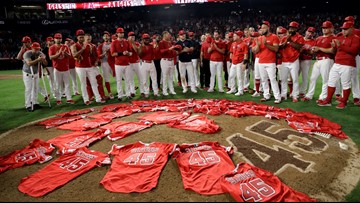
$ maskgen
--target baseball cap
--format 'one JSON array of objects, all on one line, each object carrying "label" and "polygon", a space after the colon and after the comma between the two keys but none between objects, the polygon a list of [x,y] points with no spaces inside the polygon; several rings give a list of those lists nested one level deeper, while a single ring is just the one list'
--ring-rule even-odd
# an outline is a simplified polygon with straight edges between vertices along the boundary
[{"label": "baseball cap", "polygon": [[66,38],[65,41],[72,41],[72,39],[68,38]]},{"label": "baseball cap", "polygon": [[239,30],[240,31],[236,31],[235,34],[240,37],[244,36],[243,35],[243,32]]},{"label": "baseball cap", "polygon": [[289,27],[299,28],[297,27],[299,27],[299,23],[295,21],[291,21],[293,22],[290,22]]},{"label": "baseball cap", "polygon": [[130,36],[135,36],[135,33],[133,32],[129,32],[128,34],[128,38]]},{"label": "baseball cap", "polygon": [[24,43],[27,42],[31,42],[31,38],[27,36],[24,36],[22,39],[23,44]]},{"label": "baseball cap", "polygon": [[50,36],[46,38],[46,42],[55,40],[53,38],[53,37]]},{"label": "baseball cap", "polygon": [[313,27],[310,27],[306,30],[310,32],[315,32],[317,30]]},{"label": "baseball cap", "polygon": [[188,36],[190,37],[194,36],[194,32],[188,32]]},{"label": "baseball cap", "polygon": [[233,37],[234,32],[233,34],[233,32],[229,32],[228,35],[228,37]]},{"label": "baseball cap", "polygon": [[332,28],[333,26],[332,22],[328,21],[327,21],[323,22],[323,23],[321,27],[324,28]]},{"label": "baseball cap", "polygon": [[104,31],[103,34],[104,36],[106,34],[110,36],[110,33],[108,31]]},{"label": "baseball cap", "polygon": [[262,21],[262,24],[264,24],[268,26],[269,27],[270,27],[270,23],[267,21]]},{"label": "baseball cap", "polygon": [[85,34],[84,30],[80,29],[76,31],[76,36],[82,35],[86,35]]},{"label": "baseball cap", "polygon": [[116,33],[124,33],[124,29],[120,27],[118,29],[117,27]]},{"label": "baseball cap", "polygon": [[58,38],[56,39],[62,38],[62,34],[60,33],[56,33],[54,36],[54,38]]},{"label": "baseball cap", "polygon": [[355,19],[353,16],[347,16],[345,19],[345,21],[353,21],[354,23]]},{"label": "baseball cap", "polygon": [[348,22],[344,22],[342,26],[342,27],[339,28],[343,29],[347,29],[352,28],[354,24],[353,23],[352,21],[346,21]]},{"label": "baseball cap", "polygon": [[142,34],[142,39],[150,39],[150,35],[146,33]]},{"label": "baseball cap", "polygon": [[41,48],[39,43],[37,42],[33,42],[31,46],[32,49],[40,49]]},{"label": "baseball cap", "polygon": [[179,35],[183,35],[187,33],[183,30],[180,30],[178,34]]}]

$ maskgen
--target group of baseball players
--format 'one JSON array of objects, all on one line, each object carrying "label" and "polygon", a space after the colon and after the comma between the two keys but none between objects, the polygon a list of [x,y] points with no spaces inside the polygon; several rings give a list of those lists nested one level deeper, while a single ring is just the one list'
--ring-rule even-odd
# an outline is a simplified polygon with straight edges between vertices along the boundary
[{"label": "group of baseball players", "polygon": [[[262,97],[259,101],[264,102],[270,100],[272,91],[275,105],[290,97],[293,102],[306,101],[313,99],[317,77],[321,75],[323,84],[321,93],[317,102],[319,106],[331,106],[331,100],[335,92],[337,99],[337,108],[342,109],[346,107],[351,90],[353,94],[354,104],[360,106],[360,93],[358,71],[360,64],[360,30],[354,28],[354,16],[347,16],[341,28],[342,32],[335,34],[333,24],[329,21],[323,22],[321,28],[323,35],[313,38],[316,28],[308,27],[304,37],[297,32],[301,25],[295,21],[290,22],[287,28],[280,26],[276,28],[276,35],[270,32],[270,22],[263,21],[256,32],[253,27],[226,33],[225,39],[221,39],[219,31],[214,31],[213,35],[206,33],[200,37],[200,42],[196,40],[193,32],[178,31],[176,41],[169,31],[163,31],[162,36],[143,33],[138,41],[134,32],[130,31],[125,39],[125,30],[120,27],[116,29],[116,33],[112,35],[107,31],[103,31],[103,42],[98,45],[92,44],[92,36],[81,29],[76,31],[76,42],[69,38],[63,39],[60,32],[46,38],[46,48],[41,50],[40,44],[32,41],[30,37],[26,36],[22,38],[23,45],[16,59],[24,60],[23,71],[23,79],[25,86],[25,109],[30,112],[40,107],[37,96],[39,91],[51,107],[49,100],[51,93],[56,100],[57,105],[62,105],[62,97],[66,97],[66,103],[73,104],[72,95],[80,95],[77,87],[79,82],[84,104],[89,105],[94,98],[97,103],[105,103],[107,99],[114,99],[110,86],[110,77],[116,77],[117,99],[120,101],[134,97],[138,89],[142,97],[147,98],[152,90],[155,97],[160,97],[160,84],[162,87],[161,94],[165,96],[176,94],[174,87],[175,79],[182,88],[183,93],[187,93],[189,87],[192,93],[197,93],[197,89],[202,88],[210,93],[215,91],[216,84],[218,92],[225,92],[239,96],[250,90],[250,73],[252,73],[254,87],[252,97]],[[49,80],[50,88],[48,93],[44,80],[45,74]],[[309,82],[309,72],[313,58],[315,60]],[[138,82],[138,88],[133,81],[136,74]],[[38,86],[40,77],[43,81],[43,87]],[[298,80],[301,73],[302,83]],[[104,80],[107,94],[104,90]],[[70,84],[72,80],[72,90]],[[223,77],[224,72],[225,84]]]}]

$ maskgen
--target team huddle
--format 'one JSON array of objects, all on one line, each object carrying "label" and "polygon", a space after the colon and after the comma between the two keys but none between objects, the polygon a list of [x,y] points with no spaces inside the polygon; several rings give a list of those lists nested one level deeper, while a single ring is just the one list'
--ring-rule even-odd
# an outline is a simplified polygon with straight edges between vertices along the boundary
[{"label": "team huddle", "polygon": [[[314,39],[315,27],[309,27],[303,37],[298,31],[300,24],[294,21],[290,22],[287,29],[280,26],[276,28],[276,34],[270,32],[270,22],[264,20],[256,33],[253,27],[226,33],[225,39],[221,39],[219,31],[214,31],[213,35],[206,33],[200,37],[201,41],[197,41],[193,32],[179,31],[176,41],[169,31],[164,31],[161,36],[156,34],[151,37],[148,33],[143,33],[140,40],[136,41],[134,32],[130,31],[125,39],[125,30],[120,27],[116,29],[116,34],[111,35],[108,31],[103,31],[103,42],[96,45],[92,43],[92,36],[81,29],[76,31],[76,42],[68,38],[63,42],[61,33],[57,33],[53,36],[46,39],[47,46],[42,52],[39,42],[32,42],[31,38],[27,36],[22,38],[23,45],[16,59],[24,60],[23,71],[23,79],[25,86],[25,109],[30,112],[39,107],[38,96],[40,92],[49,103],[50,93],[55,97],[57,106],[62,104],[61,98],[66,96],[66,103],[73,104],[72,95],[80,95],[77,87],[79,81],[83,102],[87,105],[91,104],[91,100],[101,103],[105,103],[107,99],[114,99],[110,85],[110,77],[116,77],[117,99],[120,101],[133,98],[139,89],[140,95],[145,98],[149,97],[151,90],[155,97],[164,96],[175,95],[174,83],[176,79],[184,94],[188,92],[188,87],[194,94],[201,88],[210,93],[214,92],[216,87],[218,92],[224,92],[238,96],[242,95],[250,90],[250,73],[253,80],[253,97],[261,97],[260,102],[268,102],[273,94],[275,105],[291,97],[293,102],[313,100],[317,78],[321,75],[322,79],[322,90],[316,102],[321,106],[331,106],[332,96],[336,95],[337,108],[342,109],[346,107],[352,90],[354,105],[360,106],[360,91],[358,73],[360,62],[360,30],[354,28],[354,16],[348,16],[341,27],[342,31],[336,34],[332,23],[328,21],[321,23],[322,35]],[[45,73],[49,80],[50,92],[47,92],[44,77]],[[310,76],[310,69],[313,59],[316,59]],[[43,79],[43,87],[39,86],[39,78]],[[136,87],[135,80],[135,75],[138,82]],[[103,82],[108,93],[105,93]],[[301,83],[299,79],[300,73],[302,78]]]}]

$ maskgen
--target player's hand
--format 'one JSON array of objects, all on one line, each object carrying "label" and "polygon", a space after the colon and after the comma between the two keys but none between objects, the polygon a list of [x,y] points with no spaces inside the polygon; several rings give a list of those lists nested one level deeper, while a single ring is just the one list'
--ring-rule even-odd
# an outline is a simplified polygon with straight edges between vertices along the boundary
[{"label": "player's hand", "polygon": [[[337,47],[340,46],[340,43],[338,39],[333,39],[331,43],[332,47]],[[334,45],[335,46],[333,46],[333,45]]]},{"label": "player's hand", "polygon": [[246,65],[245,64],[241,64],[241,71],[245,71],[246,69]]},{"label": "player's hand", "polygon": [[319,47],[315,46],[313,46],[311,50],[313,52],[318,52],[319,51]]}]

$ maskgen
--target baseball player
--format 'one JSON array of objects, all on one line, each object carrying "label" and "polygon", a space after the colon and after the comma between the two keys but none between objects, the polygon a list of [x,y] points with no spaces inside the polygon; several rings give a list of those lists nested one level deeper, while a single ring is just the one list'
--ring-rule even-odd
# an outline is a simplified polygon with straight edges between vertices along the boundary
[{"label": "baseball player", "polygon": [[[193,93],[197,93],[197,92],[194,79],[194,69],[192,61],[192,53],[194,50],[194,45],[191,41],[186,39],[186,33],[184,30],[180,30],[178,34],[179,38],[179,39],[176,43],[176,45],[181,45],[182,48],[178,54],[179,58],[179,69],[181,82],[183,90],[183,93],[186,93],[188,91],[187,86],[188,86],[187,81]],[[186,73],[188,77],[187,76],[188,81],[186,79]],[[164,92],[163,93],[165,96]]]},{"label": "baseball player", "polygon": [[332,40],[331,45],[332,47],[328,50],[334,52],[336,48],[335,62],[333,66],[330,71],[329,77],[328,88],[328,92],[327,96],[325,100],[318,103],[319,106],[331,106],[331,102],[335,89],[336,82],[340,79],[343,91],[343,96],[336,108],[341,109],[345,108],[347,104],[347,101],[351,92],[351,79],[352,69],[356,69],[356,57],[360,48],[360,37],[353,33],[353,22],[348,21],[343,23],[342,27],[341,27],[343,35],[336,38]]},{"label": "baseball player", "polygon": [[312,46],[311,53],[315,53],[316,57],[316,62],[314,63],[310,79],[309,88],[307,93],[303,99],[302,97],[302,101],[310,101],[313,97],[315,90],[316,82],[319,75],[321,75],[322,79],[322,91],[317,102],[324,100],[327,96],[327,91],[328,81],[330,69],[334,62],[334,56],[333,52],[328,48],[331,48],[331,42],[335,37],[333,34],[333,25],[331,21],[326,21],[322,23],[322,29],[323,35],[316,38],[315,46]]},{"label": "baseball player", "polygon": [[105,86],[107,90],[108,94],[108,96],[110,99],[114,99],[114,97],[111,91],[110,82],[110,76],[113,75],[115,70],[112,68],[110,64],[114,65],[111,62],[111,58],[113,58],[110,53],[110,47],[111,43],[110,38],[110,34],[108,31],[104,31],[103,34],[103,38],[104,42],[100,44],[97,48],[97,53],[99,58],[101,62],[101,67],[105,82]]},{"label": "baseball player", "polygon": [[250,28],[245,28],[243,32],[244,34],[243,40],[248,47],[249,53],[248,58],[249,61],[247,66],[244,72],[244,81],[243,79],[244,85],[244,92],[248,92],[249,91],[250,83],[250,72],[253,71],[253,63],[254,59],[252,51],[250,47],[253,41],[253,39],[251,36],[255,31],[256,30],[252,27],[248,27]]},{"label": "baseball player", "polygon": [[193,45],[194,49],[192,53],[191,51],[192,61],[192,62],[194,69],[194,82],[196,87],[200,87],[199,72],[199,66],[200,60],[199,62],[200,54],[200,50],[201,46],[199,42],[195,39],[195,33],[193,32],[188,32],[188,35],[189,39]]},{"label": "baseball player", "polygon": [[141,77],[143,78],[141,86],[143,86],[144,92],[146,99],[149,95],[149,86],[148,82],[149,74],[151,79],[151,80],[155,82],[152,83],[152,88],[154,92],[154,95],[158,97],[159,95],[158,91],[159,92],[156,80],[157,75],[155,65],[153,61],[155,57],[155,51],[154,47],[151,43],[150,45],[151,40],[150,35],[146,34],[145,32],[142,36],[143,41],[139,49],[139,56],[140,54],[142,60],[141,71]]},{"label": "baseball player", "polygon": [[171,94],[176,95],[176,93],[174,89],[174,82],[173,80],[175,68],[174,59],[176,56],[176,51],[174,50],[175,46],[171,44],[171,35],[168,31],[164,31],[162,34],[162,39],[159,43],[159,47],[161,55],[161,67],[162,77],[161,75],[162,81],[162,90],[163,94],[168,92],[168,88],[170,93]]},{"label": "baseball player", "polygon": [[255,90],[253,94],[252,93],[252,97],[259,97],[261,96],[260,92],[262,88],[260,73],[259,68],[259,54],[255,53],[253,49],[256,45],[256,41],[260,36],[261,30],[258,31],[260,32],[255,32],[251,35],[253,38],[253,43],[250,45],[251,49],[251,53],[253,53],[254,60],[253,71],[254,88]]},{"label": "baseball player", "polygon": [[286,84],[289,73],[290,73],[292,80],[293,86],[293,90],[291,93],[293,102],[298,102],[299,88],[298,74],[299,70],[299,62],[300,50],[304,43],[303,37],[296,31],[299,27],[299,23],[292,21],[289,25],[288,35],[281,40],[279,48],[282,49],[282,64],[279,69],[281,77],[281,97],[287,100],[287,86]]},{"label": "baseball player", "polygon": [[[243,95],[244,91],[243,80],[244,77],[243,74],[245,70],[248,63],[248,47],[242,39],[243,33],[242,31],[237,31],[233,34],[234,40],[232,44],[231,43],[230,52],[230,57],[231,63],[229,73],[229,80],[228,78],[229,86],[230,90],[226,93],[228,94],[232,94],[233,92],[237,96]],[[236,75],[237,89],[236,91],[235,77]]]},{"label": "baseball player", "polygon": [[[69,68],[72,84],[73,95],[80,95],[80,94],[78,90],[78,81],[76,72],[75,67],[75,60],[70,50],[71,57],[69,59]],[[69,47],[76,43],[72,40],[73,39],[67,38],[65,40],[65,45],[67,45]]]},{"label": "baseball player", "polygon": [[262,36],[256,39],[255,40],[256,45],[252,48],[254,53],[259,54],[259,68],[260,76],[264,92],[264,97],[259,101],[264,102],[270,100],[270,91],[268,81],[270,78],[272,89],[275,99],[274,103],[277,104],[281,103],[281,98],[278,84],[276,78],[276,53],[279,48],[279,38],[274,34],[270,33],[270,23],[267,21],[263,21],[261,27],[261,32]]},{"label": "baseball player", "polygon": [[[55,87],[55,96],[57,105],[61,105],[62,104],[61,99],[61,92],[65,92],[66,97],[67,101],[66,103],[73,104],[75,103],[72,99],[70,88],[70,81],[69,60],[70,56],[71,58],[70,50],[68,46],[61,43],[62,41],[62,34],[57,32],[54,36],[54,38],[55,44],[49,47],[49,57],[52,61],[53,67]],[[61,89],[64,87],[64,90]]]},{"label": "baseball player", "polygon": [[207,51],[210,53],[210,71],[211,75],[210,80],[210,88],[209,86],[208,92],[214,92],[215,80],[216,76],[217,77],[218,91],[222,93],[224,92],[223,87],[222,73],[223,69],[223,64],[224,56],[226,48],[226,44],[220,39],[219,31],[215,31],[213,35],[214,38],[210,46]]},{"label": "baseball player", "polygon": [[100,95],[97,87],[98,85],[96,79],[96,71],[95,73],[93,66],[92,68],[90,56],[92,54],[92,50],[90,45],[86,43],[85,42],[84,35],[85,37],[85,32],[81,29],[80,29],[76,31],[77,40],[78,40],[76,43],[71,46],[71,50],[72,54],[76,61],[75,62],[75,69],[78,76],[80,80],[82,96],[85,104],[88,105],[91,103],[89,99],[89,96],[86,87],[86,77],[88,77],[90,81],[93,93],[94,93],[96,100],[96,102],[101,103],[105,103],[105,100],[102,99]]},{"label": "baseball player", "polygon": [[[54,38],[50,36],[46,38],[46,47],[41,51],[45,54],[48,64],[45,68],[44,66],[44,71],[46,70],[47,74],[48,82],[49,80],[50,91],[52,95],[56,98],[55,93],[56,85],[54,79],[54,68],[52,62],[52,61],[49,56],[49,47],[51,47],[54,43]],[[62,97],[62,94],[59,96]],[[46,73],[42,73],[44,74]]]},{"label": "baseball player", "polygon": [[[360,68],[360,50],[358,54],[356,57],[356,68],[354,69],[352,69],[351,79],[352,87],[352,93],[353,97],[354,105],[359,106],[360,106],[360,89],[358,73]],[[346,23],[347,22],[353,22],[355,25],[355,20],[353,16],[348,16],[344,19]],[[353,33],[358,36],[360,37],[360,29],[353,28]]]},{"label": "baseball player", "polygon": [[[158,88],[160,89],[162,81],[161,83],[161,54],[159,46],[159,43],[161,39],[161,36],[158,34],[156,34],[152,36],[152,42],[149,44],[152,44],[154,47],[155,55],[154,62],[156,69],[157,76],[157,80]],[[150,78],[150,87],[152,87],[152,81]]]},{"label": "baseball player", "polygon": [[[38,102],[39,78],[39,71],[38,67],[39,63],[42,63],[45,67],[47,64],[46,57],[44,53],[40,51],[41,48],[39,43],[35,42],[33,42],[30,47],[30,50],[25,51],[22,56],[24,62],[22,70],[23,74],[23,79],[25,87],[25,107],[28,112],[32,112],[35,109],[39,108],[40,106]],[[30,40],[28,39],[24,39],[23,37],[23,41],[27,40]],[[26,44],[30,42],[26,41]],[[28,48],[23,48],[24,50]]]},{"label": "baseball player", "polygon": [[205,91],[207,91],[210,86],[210,75],[211,77],[210,70],[210,53],[207,51],[211,45],[212,39],[209,33],[208,36],[204,35],[205,39],[201,45],[200,58],[200,82]]},{"label": "baseball player", "polygon": [[[226,45],[225,53],[224,58],[224,63],[223,61],[224,67],[224,72],[225,86],[230,92],[229,79],[230,69],[231,65],[230,54],[230,49],[233,42],[233,37],[234,33],[232,32],[228,32],[225,36],[225,41],[224,41]],[[232,92],[230,93],[234,93],[236,92]]]},{"label": "baseball player", "polygon": [[[125,96],[129,99],[131,99],[131,94],[129,86],[130,68],[129,56],[131,56],[132,55],[130,43],[126,40],[124,38],[124,29],[120,27],[116,29],[117,39],[111,43],[110,50],[110,52],[113,57],[115,57],[115,72],[117,85],[118,99],[120,101],[122,101],[122,98]],[[125,95],[123,93],[123,87],[122,82],[123,78],[125,82]]]},{"label": "baseball player", "polygon": [[302,99],[304,97],[307,90],[308,84],[309,72],[311,65],[313,57],[313,55],[311,52],[312,47],[315,46],[316,41],[313,37],[316,29],[313,27],[308,27],[304,37],[304,45],[301,49],[300,54],[300,63],[299,76],[301,73],[302,77],[302,83],[300,86],[299,94]]},{"label": "baseball player", "polygon": [[136,42],[135,39],[135,33],[133,32],[129,32],[128,35],[128,41],[131,45],[131,51],[133,54],[129,57],[130,67],[129,85],[131,94],[131,97],[134,97],[136,92],[134,78],[134,74],[137,75],[139,87],[141,95],[145,94],[144,93],[142,77],[140,71],[140,58],[136,50],[138,50],[140,45],[140,43]]}]

